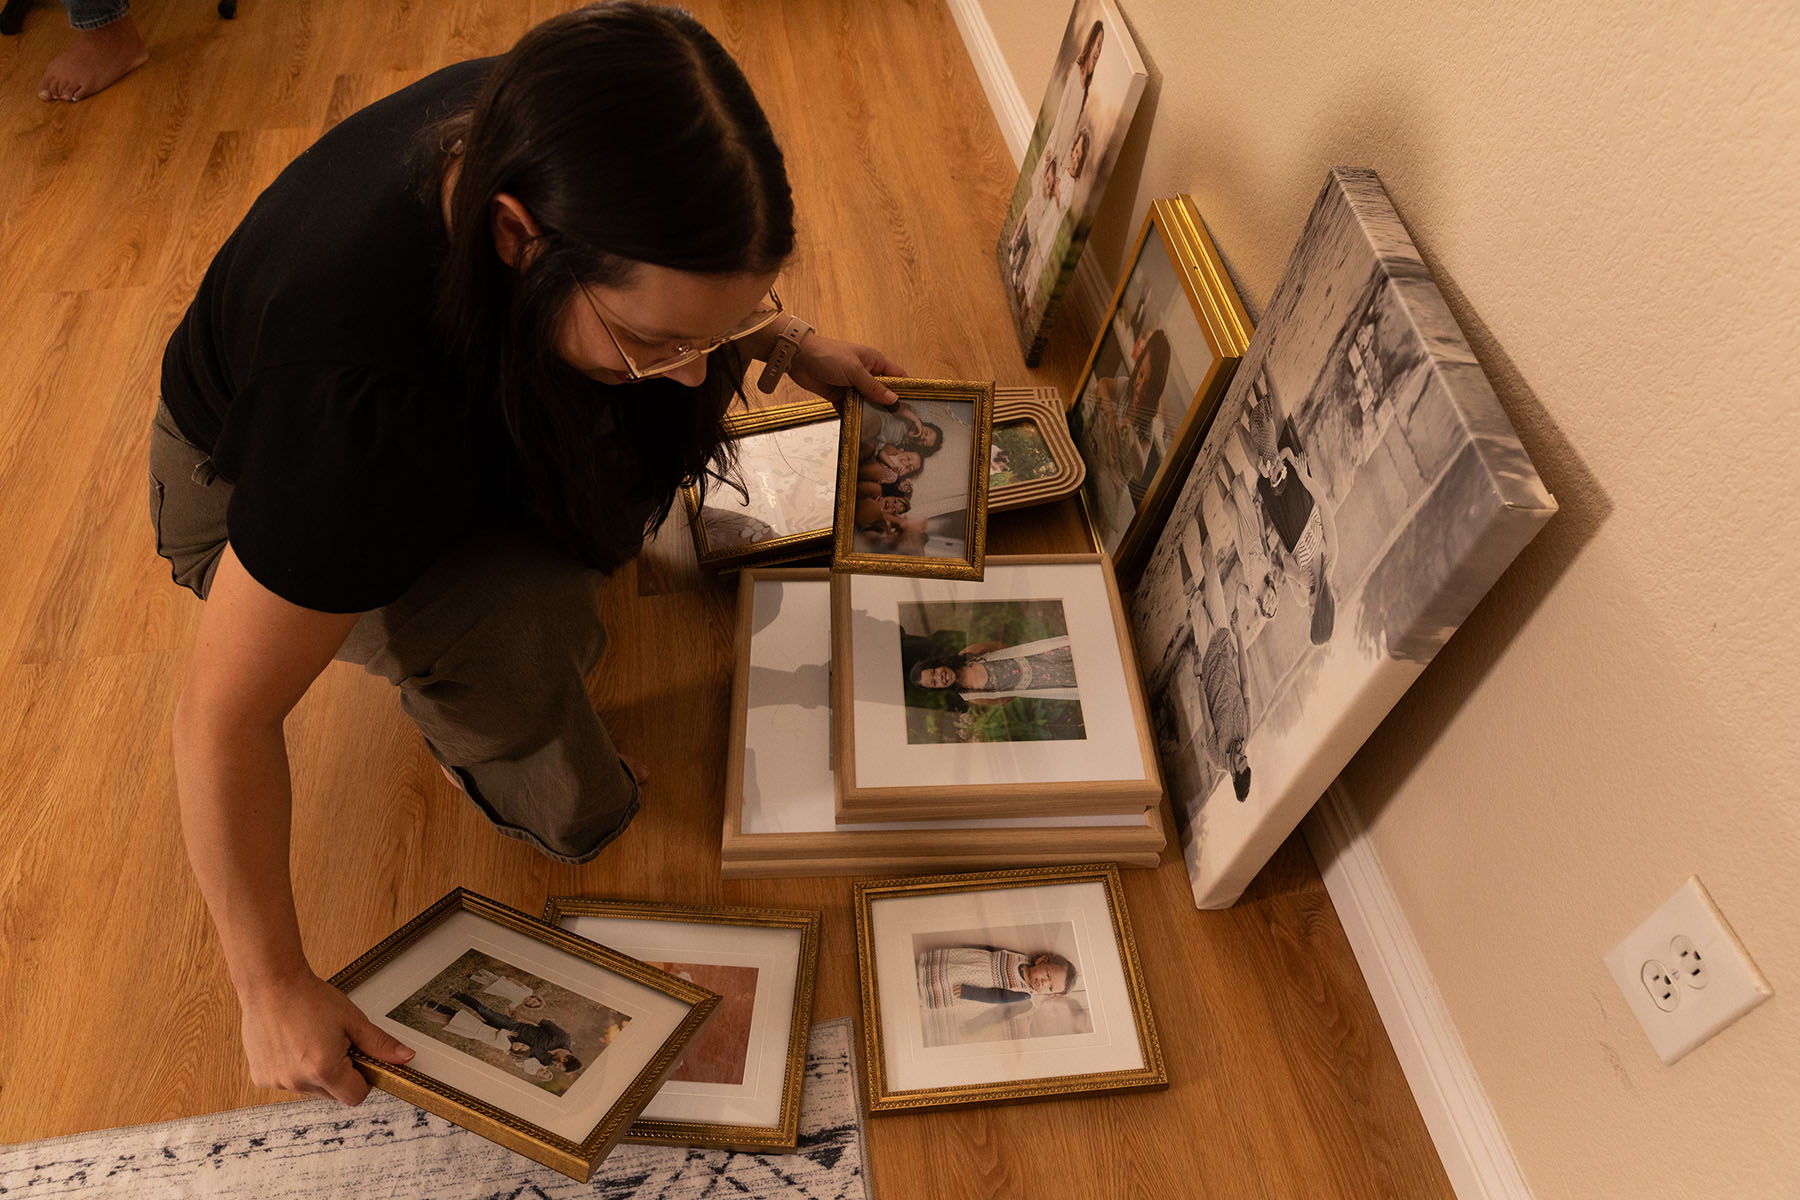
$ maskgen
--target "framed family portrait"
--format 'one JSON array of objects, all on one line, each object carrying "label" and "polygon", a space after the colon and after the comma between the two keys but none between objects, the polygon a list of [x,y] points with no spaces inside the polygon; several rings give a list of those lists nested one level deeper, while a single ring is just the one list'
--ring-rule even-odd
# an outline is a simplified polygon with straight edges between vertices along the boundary
[{"label": "framed family portrait", "polygon": [[837,493],[838,412],[829,401],[819,400],[732,414],[725,420],[737,461],[727,483],[712,479],[704,490],[690,484],[683,492],[699,564],[716,568],[827,551],[829,546]]},{"label": "framed family portrait", "polygon": [[721,1002],[718,994],[459,887],[341,971],[331,981],[375,1024],[416,1052],[404,1067],[381,1062],[351,1048],[352,1061],[373,1085],[584,1183],[641,1111]]},{"label": "framed family portrait", "polygon": [[1143,813],[1162,798],[1161,781],[1118,589],[1109,562],[1099,554],[995,557],[983,582],[851,575],[832,579],[832,716],[835,732],[837,815],[843,821],[906,820],[1068,813]]},{"label": "framed family portrait", "polygon": [[1166,825],[1160,804],[1135,813],[1075,812],[877,822],[841,822],[836,814],[829,684],[832,651],[829,573],[823,569],[750,568],[740,574],[736,657],[721,855],[723,874],[728,878],[864,874],[1103,861],[1143,867],[1156,867],[1166,842]]},{"label": "framed family portrait", "polygon": [[771,910],[553,896],[546,905],[545,921],[719,994],[720,1004],[709,1026],[685,1047],[680,1063],[626,1133],[625,1140],[782,1153],[796,1149],[822,915],[816,910]]},{"label": "framed family portrait", "polygon": [[993,383],[883,378],[900,399],[892,406],[880,405],[853,392],[846,398],[841,430],[832,565],[834,571],[980,580],[984,563],[990,438],[994,397]]},{"label": "framed family portrait", "polygon": [[1085,477],[1085,466],[1069,432],[1064,405],[1056,389],[1049,387],[996,389],[994,416],[989,455],[989,512],[1002,511],[1045,503],[1076,491]]},{"label": "framed family portrait", "polygon": [[1081,491],[1097,541],[1128,582],[1134,579],[1252,335],[1250,320],[1189,197],[1179,196],[1154,201],[1077,385],[1067,422],[1088,472]]},{"label": "framed family portrait", "polygon": [[878,1113],[951,1105],[1167,1086],[1167,1075],[1117,870],[1105,864],[861,881],[854,888],[869,1110]]}]

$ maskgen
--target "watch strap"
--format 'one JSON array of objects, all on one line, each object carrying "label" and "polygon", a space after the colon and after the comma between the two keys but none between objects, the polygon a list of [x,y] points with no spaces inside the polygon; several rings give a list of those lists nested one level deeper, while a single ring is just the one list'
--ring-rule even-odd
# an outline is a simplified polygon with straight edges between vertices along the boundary
[{"label": "watch strap", "polygon": [[805,320],[791,314],[786,317],[786,322],[776,336],[758,381],[758,389],[766,394],[772,392],[777,383],[788,371],[794,359],[800,343],[813,328]]}]

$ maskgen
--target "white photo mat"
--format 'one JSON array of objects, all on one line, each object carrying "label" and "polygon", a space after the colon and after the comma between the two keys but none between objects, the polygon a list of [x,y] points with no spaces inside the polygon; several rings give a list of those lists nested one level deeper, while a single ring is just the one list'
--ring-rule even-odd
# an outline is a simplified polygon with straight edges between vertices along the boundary
[{"label": "white photo mat", "polygon": [[[374,1024],[416,1051],[407,1067],[573,1142],[581,1142],[594,1130],[685,1019],[691,1008],[682,1001],[468,911],[453,912],[347,994]],[[553,1096],[522,1077],[486,1063],[393,1020],[386,1015],[473,948],[633,1018],[596,1059],[591,1059],[565,1096]]]},{"label": "white photo mat", "polygon": [[[823,832],[864,833],[917,830],[1142,827],[1157,820],[1155,812],[884,822],[838,822],[836,818],[830,718],[830,585],[828,580],[756,579],[754,593],[740,832],[744,835]],[[1114,636],[1108,614],[1108,638]]]},{"label": "white photo mat", "polygon": [[[991,565],[981,583],[908,577],[848,576],[856,787],[901,788],[1135,780],[1147,778],[1121,644],[1101,565],[1093,562]],[[901,603],[1061,600],[1078,683],[1085,737],[1059,741],[908,744],[899,609]]]},{"label": "white photo mat", "polygon": [[[1128,983],[1114,933],[1105,884],[1093,881],[872,899],[870,923],[876,969],[886,1091],[895,1092],[1008,1082],[1139,1069],[1146,1065],[1134,1018]],[[1073,925],[1078,983],[1093,1026],[1087,1033],[954,1045],[927,1046],[915,970],[915,937],[948,931],[1028,925],[1052,925],[1064,922]],[[1010,947],[1027,953],[1036,947]]]},{"label": "white photo mat", "polygon": [[563,929],[638,959],[650,962],[690,962],[755,968],[758,972],[743,1083],[734,1084],[669,1079],[638,1116],[645,1120],[712,1124],[768,1126],[780,1121],[802,941],[802,930],[591,915],[567,915],[560,922]]}]

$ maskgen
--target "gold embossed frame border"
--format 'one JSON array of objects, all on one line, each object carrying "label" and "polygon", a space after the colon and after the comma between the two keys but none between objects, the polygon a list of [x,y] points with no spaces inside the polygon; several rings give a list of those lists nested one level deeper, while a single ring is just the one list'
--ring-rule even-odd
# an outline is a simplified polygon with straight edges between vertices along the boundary
[{"label": "gold embossed frame border", "polygon": [[1167,1086],[1168,1078],[1116,866],[1099,864],[862,881],[853,886],[870,1113]]},{"label": "gold embossed frame border", "polygon": [[[381,1062],[351,1049],[352,1062],[371,1084],[583,1183],[675,1068],[685,1047],[711,1018],[721,1000],[715,993],[459,887],[448,894],[331,978],[374,1023],[416,1051],[404,1067]],[[437,992],[487,995],[494,1010],[524,1003],[523,991],[539,998],[536,1007],[516,1007],[519,1021],[555,1020],[577,1034],[596,1012],[613,1022],[597,1049],[574,1036],[568,1049],[588,1067],[605,1054],[607,1071],[564,1070],[494,1047],[438,1023],[446,1009],[476,1013],[465,1001],[445,1005]]]},{"label": "gold embossed frame border", "polygon": [[[982,579],[985,550],[990,444],[995,390],[993,382],[882,378],[900,398],[893,410],[881,408],[852,391],[846,399],[842,426],[831,568],[834,572],[974,580]],[[914,434],[892,437],[907,421],[907,411],[938,430],[936,446],[921,453]],[[906,501],[905,512],[878,513],[879,507],[896,498]]]},{"label": "gold embossed frame border", "polygon": [[625,1134],[625,1141],[713,1147],[765,1153],[791,1153],[796,1149],[808,1038],[811,1026],[822,916],[818,910],[766,909],[552,896],[545,907],[545,921],[669,970],[679,968],[724,997],[712,1027],[690,1048],[683,1062]]}]

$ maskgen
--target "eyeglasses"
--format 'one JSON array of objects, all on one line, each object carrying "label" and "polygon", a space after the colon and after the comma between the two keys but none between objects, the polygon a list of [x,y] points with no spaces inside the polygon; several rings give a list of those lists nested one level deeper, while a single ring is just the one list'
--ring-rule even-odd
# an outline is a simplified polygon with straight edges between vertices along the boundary
[{"label": "eyeglasses", "polygon": [[629,382],[666,374],[710,353],[724,344],[757,332],[772,323],[784,310],[778,293],[772,288],[753,312],[729,332],[703,343],[676,342],[670,353],[641,364],[627,350],[584,284],[577,278],[576,284],[627,368],[625,374]]}]

